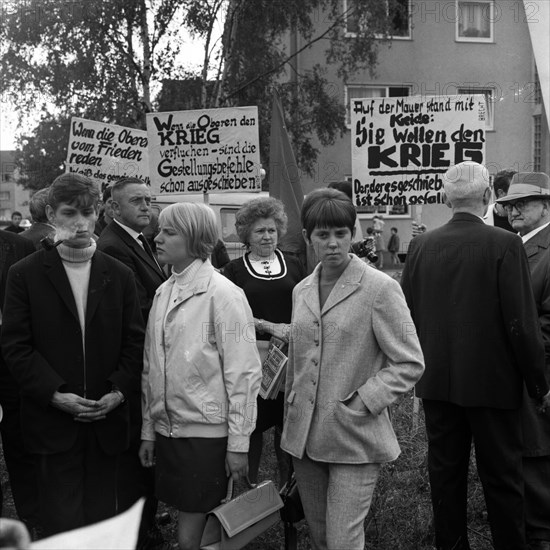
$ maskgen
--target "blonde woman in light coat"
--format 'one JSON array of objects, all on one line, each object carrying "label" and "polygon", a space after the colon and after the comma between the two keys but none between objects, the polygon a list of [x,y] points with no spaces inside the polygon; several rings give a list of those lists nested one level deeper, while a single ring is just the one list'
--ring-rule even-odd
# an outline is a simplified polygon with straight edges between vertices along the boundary
[{"label": "blonde woman in light coat", "polygon": [[247,475],[249,442],[256,421],[256,400],[261,378],[261,366],[255,340],[254,323],[251,311],[243,291],[214,269],[208,258],[218,238],[215,215],[211,209],[201,204],[176,203],[162,211],[159,218],[160,232],[155,239],[159,261],[173,266],[171,277],[157,289],[150,313],[146,335],[142,381],[143,409],[142,440],[140,456],[143,467],[151,467],[155,461],[155,490],[157,498],[178,510],[178,541],[180,550],[199,550],[206,519],[206,513],[218,505],[226,493],[229,475],[236,481]]}]

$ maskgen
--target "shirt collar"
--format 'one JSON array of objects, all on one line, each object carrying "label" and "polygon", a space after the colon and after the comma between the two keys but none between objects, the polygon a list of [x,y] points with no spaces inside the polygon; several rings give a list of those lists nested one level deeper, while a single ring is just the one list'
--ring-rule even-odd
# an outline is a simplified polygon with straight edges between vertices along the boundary
[{"label": "shirt collar", "polygon": [[121,227],[133,238],[139,242],[138,237],[142,234],[138,232],[137,232],[131,228],[123,224],[114,218],[113,221],[115,222]]}]

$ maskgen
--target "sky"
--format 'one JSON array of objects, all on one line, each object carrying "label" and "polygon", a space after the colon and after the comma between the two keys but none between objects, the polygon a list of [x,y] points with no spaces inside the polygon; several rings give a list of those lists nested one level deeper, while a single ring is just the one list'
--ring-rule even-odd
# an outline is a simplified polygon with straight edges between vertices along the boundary
[{"label": "sky", "polygon": [[[4,97],[0,97],[0,150],[14,150],[16,147],[17,121],[17,115],[16,106],[4,101]],[[183,34],[181,38],[183,42],[186,46],[182,49],[185,53],[185,62],[189,67],[198,66],[202,66],[204,52],[202,43],[196,42],[188,35]],[[39,121],[38,115],[29,120],[28,127],[22,128],[22,133],[31,131]]]}]

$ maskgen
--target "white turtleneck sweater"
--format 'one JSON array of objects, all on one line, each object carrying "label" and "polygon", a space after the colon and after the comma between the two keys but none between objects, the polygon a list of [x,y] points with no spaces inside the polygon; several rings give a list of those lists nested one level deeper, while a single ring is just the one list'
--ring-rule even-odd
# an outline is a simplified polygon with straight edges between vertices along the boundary
[{"label": "white turtleneck sweater", "polygon": [[76,304],[83,340],[83,347],[85,340],[85,326],[87,299],[91,267],[91,261],[96,249],[96,245],[95,241],[91,240],[90,246],[85,248],[72,248],[63,244],[59,245],[57,249],[60,256],[67,275]]}]

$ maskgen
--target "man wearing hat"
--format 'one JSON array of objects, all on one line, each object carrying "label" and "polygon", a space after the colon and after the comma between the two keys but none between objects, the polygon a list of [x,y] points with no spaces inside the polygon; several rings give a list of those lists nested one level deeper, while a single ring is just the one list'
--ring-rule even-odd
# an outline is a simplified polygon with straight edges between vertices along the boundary
[{"label": "man wearing hat", "polygon": [[467,531],[467,479],[472,440],[475,446],[477,467],[483,486],[494,548],[498,550],[526,550],[522,464],[522,429],[521,420],[522,388],[526,386],[530,397],[547,407],[550,402],[549,386],[545,378],[545,355],[526,255],[520,239],[510,232],[484,224],[482,219],[490,200],[489,175],[486,167],[468,160],[453,167],[444,174],[444,186],[447,202],[453,211],[452,219],[441,227],[417,236],[411,241],[402,277],[403,288],[421,344],[425,358],[426,371],[416,386],[416,393],[423,401],[428,441],[428,462],[437,550],[469,550]]},{"label": "man wearing hat", "polygon": [[[514,232],[514,231],[509,222],[507,214],[502,204],[498,204],[498,199],[497,201],[489,205],[486,213],[483,217],[484,222],[489,225],[496,227],[500,227],[509,231]],[[502,170],[495,174],[493,181],[493,191],[497,199],[504,198],[507,194],[510,186],[512,177],[516,172],[509,170]]]},{"label": "man wearing hat", "polygon": [[[512,227],[522,238],[528,259],[534,293],[545,347],[546,363],[546,375],[550,380],[550,177],[544,173],[526,172],[513,175],[508,195],[497,200],[506,210]],[[550,550],[550,413],[540,414],[531,400],[525,395],[522,406],[522,418],[524,438],[523,467],[525,486],[525,516],[527,536],[532,550]]]}]

